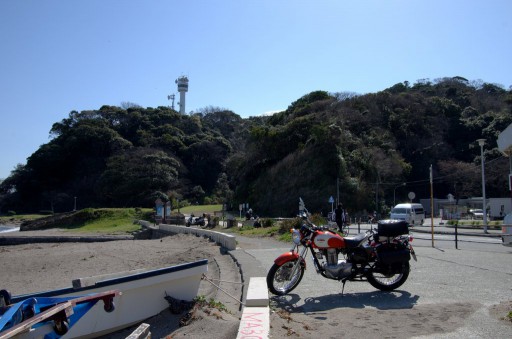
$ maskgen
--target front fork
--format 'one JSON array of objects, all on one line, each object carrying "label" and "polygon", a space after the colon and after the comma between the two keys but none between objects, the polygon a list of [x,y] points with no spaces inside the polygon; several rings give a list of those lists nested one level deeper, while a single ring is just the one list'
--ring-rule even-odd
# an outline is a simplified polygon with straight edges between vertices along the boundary
[{"label": "front fork", "polygon": [[303,265],[306,269],[306,264],[305,257],[307,253],[308,247],[304,246],[299,255],[299,245],[295,245],[287,252],[282,254],[274,260],[275,265],[282,266],[288,263],[288,262],[295,261],[295,262],[290,272],[289,276],[285,278],[290,279],[296,274],[299,267]]},{"label": "front fork", "polygon": [[[314,266],[317,273],[320,274],[324,275],[323,270],[318,259],[315,254],[314,250],[312,248],[311,250],[312,254],[312,258]],[[305,258],[307,254],[308,246],[304,246],[299,256],[301,258],[305,266]],[[294,266],[290,276],[291,278],[295,274],[297,269],[298,269],[298,264],[299,260]],[[296,250],[298,254],[298,245],[296,245],[291,249],[290,253],[294,253]]]}]

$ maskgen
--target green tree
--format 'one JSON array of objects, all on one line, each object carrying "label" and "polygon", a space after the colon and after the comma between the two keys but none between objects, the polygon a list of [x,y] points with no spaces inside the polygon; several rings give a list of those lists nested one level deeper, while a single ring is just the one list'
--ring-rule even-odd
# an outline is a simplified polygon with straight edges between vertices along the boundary
[{"label": "green tree", "polygon": [[110,157],[108,161],[106,169],[103,173],[98,184],[98,191],[101,195],[101,200],[105,205],[121,207],[134,206],[146,206],[152,204],[151,198],[151,194],[156,191],[160,191],[165,192],[171,189],[178,179],[179,162],[163,152],[158,150],[145,148],[136,148],[126,152]]}]

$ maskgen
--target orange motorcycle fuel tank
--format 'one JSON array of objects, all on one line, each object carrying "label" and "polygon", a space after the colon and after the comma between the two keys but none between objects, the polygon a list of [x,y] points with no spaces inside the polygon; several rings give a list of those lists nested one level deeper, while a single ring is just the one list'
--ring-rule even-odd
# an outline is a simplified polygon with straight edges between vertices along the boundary
[{"label": "orange motorcycle fuel tank", "polygon": [[345,242],[343,238],[339,235],[335,233],[327,231],[326,232],[322,231],[317,231],[315,235],[312,240],[313,242],[313,246],[320,249],[333,248],[339,248],[337,249],[345,248]]}]

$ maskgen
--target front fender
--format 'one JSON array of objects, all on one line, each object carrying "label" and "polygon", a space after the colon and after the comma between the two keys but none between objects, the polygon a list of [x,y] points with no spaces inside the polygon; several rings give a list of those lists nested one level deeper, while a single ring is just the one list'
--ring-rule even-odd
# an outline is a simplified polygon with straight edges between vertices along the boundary
[{"label": "front fender", "polygon": [[300,259],[302,264],[305,266],[305,260],[299,256],[300,255],[296,252],[290,251],[280,255],[280,256],[275,259],[274,263],[279,266],[281,266],[286,263],[292,261],[299,259]]}]

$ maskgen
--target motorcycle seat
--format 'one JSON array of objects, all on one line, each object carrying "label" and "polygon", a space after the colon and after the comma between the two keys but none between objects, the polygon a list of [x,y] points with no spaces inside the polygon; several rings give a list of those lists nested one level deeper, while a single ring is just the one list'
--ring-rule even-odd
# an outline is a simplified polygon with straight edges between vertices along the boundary
[{"label": "motorcycle seat", "polygon": [[345,245],[346,248],[351,248],[359,246],[360,243],[366,238],[366,234],[362,233],[352,237],[344,237]]}]

